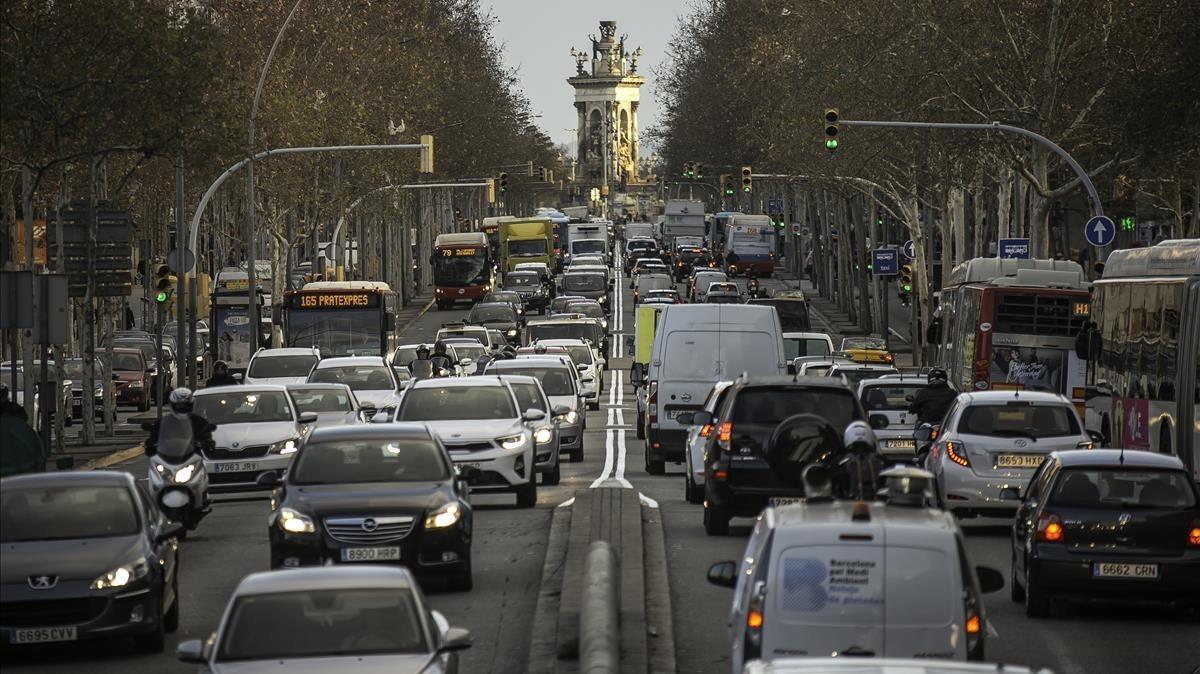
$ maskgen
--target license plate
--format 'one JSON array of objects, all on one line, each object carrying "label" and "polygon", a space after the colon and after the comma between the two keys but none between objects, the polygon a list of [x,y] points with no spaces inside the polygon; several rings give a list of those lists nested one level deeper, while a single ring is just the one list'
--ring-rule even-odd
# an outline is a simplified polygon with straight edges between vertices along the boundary
[{"label": "license plate", "polygon": [[1093,563],[1093,576],[1100,577],[1146,579],[1157,579],[1159,573],[1157,564],[1104,563]]},{"label": "license plate", "polygon": [[914,441],[910,440],[885,440],[885,448],[890,449],[915,449]]},{"label": "license plate", "polygon": [[22,644],[73,641],[77,640],[77,629],[74,625],[67,627],[54,627],[15,629],[11,631],[9,639],[11,644]]},{"label": "license plate", "polygon": [[460,467],[471,467],[475,469],[481,469],[481,463],[472,461],[458,461],[452,459],[455,466]]},{"label": "license plate", "polygon": [[699,410],[699,407],[694,409],[666,409],[665,412],[666,419],[673,420],[677,418],[680,414],[692,412],[693,413]]},{"label": "license plate", "polygon": [[213,473],[242,472],[252,472],[258,470],[259,464],[255,462],[234,462],[230,463],[217,463],[213,465]]},{"label": "license plate", "polygon": [[1034,469],[1038,468],[1044,459],[1044,455],[1036,454],[1002,454],[997,456],[996,461],[996,467],[1001,468],[1011,468]]},{"label": "license plate", "polygon": [[400,561],[400,548],[397,546],[390,547],[346,548],[341,549],[341,561],[346,562]]},{"label": "license plate", "polygon": [[788,505],[803,503],[802,497],[773,497],[769,499],[769,505],[774,507]]}]

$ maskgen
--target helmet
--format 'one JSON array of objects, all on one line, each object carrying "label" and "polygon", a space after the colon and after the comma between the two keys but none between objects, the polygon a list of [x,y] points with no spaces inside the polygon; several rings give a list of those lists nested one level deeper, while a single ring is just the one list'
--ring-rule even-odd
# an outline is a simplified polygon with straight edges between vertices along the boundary
[{"label": "helmet", "polygon": [[417,358],[423,360],[428,359],[430,354],[430,348],[426,345],[419,345],[416,350]]},{"label": "helmet", "polygon": [[172,391],[169,396],[169,403],[172,411],[181,414],[191,414],[194,403],[194,397],[192,391],[185,387],[180,387]]},{"label": "helmet", "polygon": [[876,439],[871,427],[864,421],[853,421],[846,428],[843,434],[843,444],[847,451],[854,453],[873,453],[876,449]]},{"label": "helmet", "polygon": [[434,350],[436,354],[441,355],[445,355],[447,347],[444,341],[439,341],[435,343]]},{"label": "helmet", "polygon": [[948,374],[944,369],[938,368],[932,368],[927,374],[928,383],[932,384],[940,382],[941,383],[948,383]]},{"label": "helmet", "polygon": [[213,371],[227,370],[228,366],[224,361],[218,359],[213,365]]}]

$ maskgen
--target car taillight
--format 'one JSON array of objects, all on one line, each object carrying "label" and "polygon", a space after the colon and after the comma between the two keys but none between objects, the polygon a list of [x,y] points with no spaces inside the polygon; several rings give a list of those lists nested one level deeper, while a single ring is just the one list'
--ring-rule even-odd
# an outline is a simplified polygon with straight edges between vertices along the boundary
[{"label": "car taillight", "polygon": [[745,658],[750,659],[760,658],[762,642],[762,629],[764,622],[765,588],[765,582],[761,580],[755,583],[754,592],[747,608],[746,619],[746,639]]},{"label": "car taillight", "polygon": [[731,440],[732,430],[732,422],[726,421],[721,424],[718,430],[717,440],[722,443],[727,443]]},{"label": "car taillight", "polygon": [[708,438],[711,433],[713,429],[713,425],[711,424],[703,424],[699,432],[700,437]]},{"label": "car taillight", "polygon": [[1200,520],[1192,520],[1191,527],[1188,536],[1188,546],[1200,548]]},{"label": "car taillight", "polygon": [[965,630],[968,635],[974,635],[980,633],[981,629],[981,621],[979,615],[972,615],[967,620],[965,624]]},{"label": "car taillight", "polygon": [[657,423],[657,393],[658,385],[656,380],[651,380],[648,385],[647,400],[648,416],[651,424]]},{"label": "car taillight", "polygon": [[965,448],[961,442],[946,441],[945,446],[946,454],[949,459],[960,466],[969,467],[970,464],[965,452]]},{"label": "car taillight", "polygon": [[1043,542],[1060,542],[1063,538],[1063,529],[1060,518],[1055,513],[1043,513],[1038,519],[1036,531],[1036,540]]}]

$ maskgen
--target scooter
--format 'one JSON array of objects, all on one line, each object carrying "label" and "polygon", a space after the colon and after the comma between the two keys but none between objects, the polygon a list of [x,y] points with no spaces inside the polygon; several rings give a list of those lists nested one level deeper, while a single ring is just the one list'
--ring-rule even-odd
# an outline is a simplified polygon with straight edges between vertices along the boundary
[{"label": "scooter", "polygon": [[939,431],[939,427],[926,421],[918,424],[914,430],[914,440],[915,454],[914,463],[919,467],[923,467],[933,444],[936,440]]},{"label": "scooter", "polygon": [[202,456],[196,449],[189,417],[170,413],[160,418],[159,435],[155,453],[149,456],[148,484],[153,497],[167,517],[184,525],[186,532],[196,528],[200,521],[211,511],[208,479]]},{"label": "scooter", "polygon": [[752,278],[747,283],[747,293],[750,298],[758,298],[762,296],[759,283],[756,279]]}]

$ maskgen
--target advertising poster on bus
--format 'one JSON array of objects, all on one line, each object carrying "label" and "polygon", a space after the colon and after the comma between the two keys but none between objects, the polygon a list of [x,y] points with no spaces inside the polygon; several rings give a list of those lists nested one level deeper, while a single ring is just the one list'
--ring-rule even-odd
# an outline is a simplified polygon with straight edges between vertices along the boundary
[{"label": "advertising poster on bus", "polygon": [[248,363],[252,353],[250,320],[248,307],[225,307],[217,308],[217,324],[214,331],[217,359],[224,361],[232,368],[245,367]]}]

